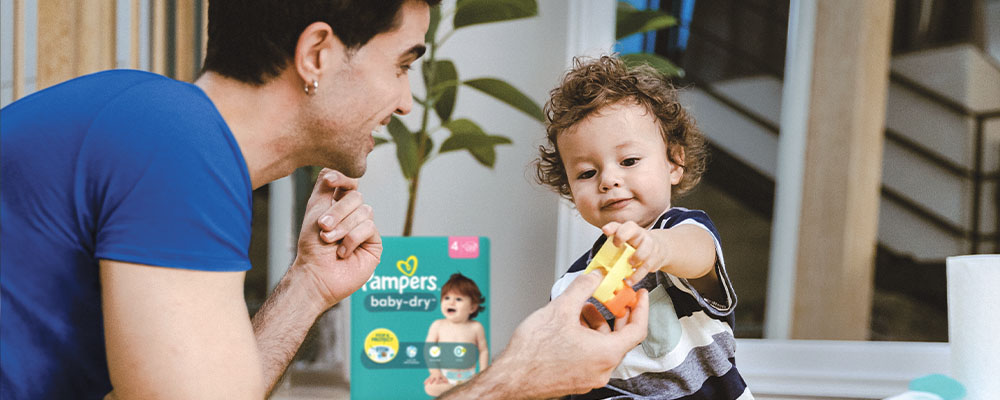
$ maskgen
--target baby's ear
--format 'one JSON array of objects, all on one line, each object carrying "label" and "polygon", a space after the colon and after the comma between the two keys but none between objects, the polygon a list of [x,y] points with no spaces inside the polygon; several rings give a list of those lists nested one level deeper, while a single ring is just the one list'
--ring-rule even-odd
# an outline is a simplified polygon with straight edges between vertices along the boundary
[{"label": "baby's ear", "polygon": [[680,183],[683,177],[684,171],[683,165],[685,164],[685,158],[684,148],[680,146],[674,146],[669,150],[671,157],[668,157],[676,162],[668,160],[669,164],[669,173],[671,185],[676,185]]}]

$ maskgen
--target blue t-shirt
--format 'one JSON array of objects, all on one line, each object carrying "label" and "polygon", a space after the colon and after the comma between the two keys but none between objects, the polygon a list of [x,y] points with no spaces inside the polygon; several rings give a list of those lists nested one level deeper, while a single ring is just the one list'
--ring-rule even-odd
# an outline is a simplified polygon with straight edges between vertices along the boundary
[{"label": "blue t-shirt", "polygon": [[0,397],[5,399],[100,398],[111,390],[106,358],[98,260],[105,259],[158,266],[213,271],[243,271],[250,268],[249,258],[252,187],[245,162],[233,135],[208,97],[196,86],[141,71],[107,71],[78,78],[35,93],[0,110],[0,283]]}]

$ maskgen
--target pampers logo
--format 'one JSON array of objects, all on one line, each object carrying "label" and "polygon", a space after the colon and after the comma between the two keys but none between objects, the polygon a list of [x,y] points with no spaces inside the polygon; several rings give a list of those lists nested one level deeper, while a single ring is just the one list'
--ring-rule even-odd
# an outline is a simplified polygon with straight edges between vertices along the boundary
[{"label": "pampers logo", "polygon": [[415,273],[418,266],[419,261],[416,256],[412,255],[405,260],[401,260],[397,261],[397,268],[404,276],[412,277]]},{"label": "pampers logo", "polygon": [[[437,294],[432,292],[438,289],[437,276],[416,276],[419,263],[418,257],[411,255],[405,259],[396,261],[397,270],[403,275],[395,276],[373,275],[362,287],[363,292],[371,291],[384,293],[375,293],[367,295],[365,299],[365,307],[370,311],[429,311],[435,309],[438,298]],[[422,291],[410,294],[403,294],[408,291]]]}]

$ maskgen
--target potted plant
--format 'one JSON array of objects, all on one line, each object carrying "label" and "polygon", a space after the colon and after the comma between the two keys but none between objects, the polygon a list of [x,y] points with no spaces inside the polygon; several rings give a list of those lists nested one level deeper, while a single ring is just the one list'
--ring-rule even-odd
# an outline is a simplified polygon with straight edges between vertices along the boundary
[{"label": "potted plant", "polygon": [[[474,25],[527,18],[537,15],[537,4],[535,0],[459,0],[453,9],[443,10],[439,7],[432,7],[430,24],[426,37],[427,52],[421,68],[425,97],[414,96],[414,103],[420,106],[420,125],[412,130],[394,116],[388,126],[389,137],[375,137],[376,145],[394,143],[401,171],[408,183],[408,199],[403,236],[411,236],[422,167],[438,155],[454,151],[467,151],[483,166],[492,168],[496,160],[495,146],[512,143],[507,136],[486,133],[480,126],[469,118],[458,117],[453,113],[458,95],[469,88],[482,92],[509,106],[521,111],[540,122],[544,119],[541,107],[519,90],[503,80],[492,77],[483,77],[464,80],[460,79],[454,61],[438,57],[438,51],[458,30]],[[451,133],[440,144],[436,144],[432,135],[443,130]],[[451,29],[440,33],[441,20],[452,19]]]}]

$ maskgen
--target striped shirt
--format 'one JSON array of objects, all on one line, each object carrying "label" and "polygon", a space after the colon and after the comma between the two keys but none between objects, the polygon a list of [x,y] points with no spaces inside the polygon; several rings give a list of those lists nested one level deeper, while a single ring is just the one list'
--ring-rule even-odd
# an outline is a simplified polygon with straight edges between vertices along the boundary
[{"label": "striped shirt", "polygon": [[[726,269],[717,229],[704,212],[675,207],[662,214],[650,229],[668,229],[679,225],[690,224],[703,228],[711,233],[715,242],[717,257],[715,267],[725,299],[706,299],[686,280],[660,271],[649,275],[633,287],[649,289],[649,330],[646,339],[638,346],[628,352],[613,372],[609,384],[582,395],[571,396],[570,399],[754,399],[735,365],[735,340],[733,334],[734,315],[733,310],[737,302]],[[556,281],[552,289],[552,298],[559,296],[573,280],[583,272],[594,254],[606,240],[603,234],[590,250],[576,261],[563,276]],[[593,298],[589,299],[611,323],[613,315]]]}]

